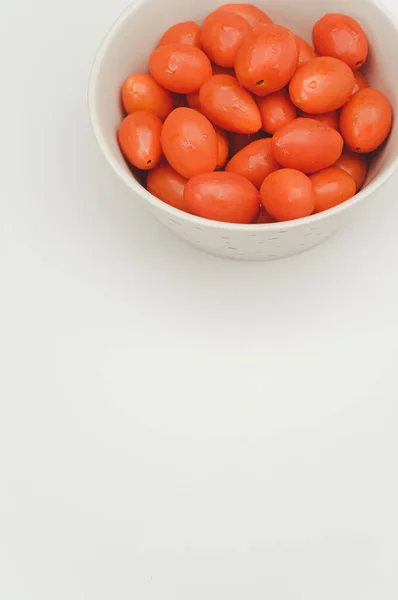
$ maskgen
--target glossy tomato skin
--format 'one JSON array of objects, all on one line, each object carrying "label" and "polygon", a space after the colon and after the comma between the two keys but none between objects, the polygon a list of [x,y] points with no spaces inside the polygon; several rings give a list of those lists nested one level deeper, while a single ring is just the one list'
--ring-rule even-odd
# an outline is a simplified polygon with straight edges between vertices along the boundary
[{"label": "glossy tomato skin", "polygon": [[234,156],[229,162],[226,167],[226,171],[236,173],[246,178],[259,190],[265,178],[274,171],[280,169],[280,166],[275,159],[272,150],[272,142],[271,138],[266,138],[254,142],[247,146]]},{"label": "glossy tomato skin", "polygon": [[162,158],[161,138],[162,126],[161,120],[151,112],[137,111],[127,116],[121,123],[118,133],[118,139],[120,148],[124,156],[131,164],[139,169],[147,171],[156,167],[160,162]]},{"label": "glossy tomato skin", "polygon": [[352,198],[356,193],[356,185],[354,179],[347,173],[340,169],[331,167],[310,176],[311,183],[312,183],[315,195],[315,207],[314,212],[317,213],[328,210]]},{"label": "glossy tomato skin", "polygon": [[354,87],[352,92],[352,96],[353,95],[362,89],[369,87],[369,85],[366,79],[360,71],[355,71],[354,74],[355,80]]},{"label": "glossy tomato skin", "polygon": [[184,194],[185,186],[188,180],[183,177],[178,173],[169,165],[164,162],[148,173],[147,181],[147,190],[153,195],[169,205],[186,212],[187,208],[184,199]]},{"label": "glossy tomato skin", "polygon": [[303,39],[299,36],[295,35],[296,40],[298,45],[299,51],[298,68],[305,64],[310,60],[311,60],[317,56],[314,49]]},{"label": "glossy tomato skin", "polygon": [[164,154],[168,162],[179,174],[188,179],[202,173],[208,173],[214,171],[217,165],[218,153],[218,147],[217,136],[213,126],[204,115],[195,110],[187,108],[178,108],[172,112],[166,120],[163,127],[161,141]]},{"label": "glossy tomato skin", "polygon": [[265,132],[272,135],[282,127],[294,120],[297,116],[297,110],[291,101],[285,89],[268,95],[263,98],[259,98],[257,101],[260,111],[262,120],[262,127]]},{"label": "glossy tomato skin", "polygon": [[273,92],[280,90],[289,83],[297,68],[299,53],[297,41],[293,33],[284,27],[271,24],[257,28],[248,35],[236,54],[235,71],[240,84],[258,96],[265,96]]},{"label": "glossy tomato skin", "polygon": [[184,196],[189,212],[197,216],[216,221],[245,224],[252,223],[259,211],[260,202],[258,190],[246,179],[234,173],[218,172],[217,173],[200,175],[191,179],[186,186]]},{"label": "glossy tomato skin", "polygon": [[232,12],[217,10],[209,15],[205,20],[203,24],[201,36],[201,46],[211,61],[224,68],[233,68],[234,66],[236,53],[251,29],[246,20],[237,14]]},{"label": "glossy tomato skin", "polygon": [[304,65],[298,69],[291,82],[289,87],[290,97],[293,103],[304,112],[315,114],[324,114],[341,108],[351,96],[355,81],[353,71],[342,61],[334,58],[326,57],[318,57],[309,61]]},{"label": "glossy tomato skin", "polygon": [[215,127],[217,138],[218,148],[217,169],[222,169],[227,164],[229,153],[229,144],[227,136],[221,129]]},{"label": "glossy tomato skin", "polygon": [[192,46],[177,44],[170,44],[158,47],[152,54],[150,58],[150,71],[152,76],[157,82],[161,86],[169,91],[181,94],[189,94],[198,90],[204,82],[212,76],[212,70],[210,61],[203,51],[196,47]]},{"label": "glossy tomato skin", "polygon": [[315,194],[310,180],[306,175],[299,171],[291,169],[281,169],[270,174],[264,181],[261,187],[260,194],[262,204],[267,212],[279,222],[288,221],[310,216],[313,212],[315,207]]},{"label": "glossy tomato skin", "polygon": [[368,55],[368,42],[365,33],[357,21],[348,15],[338,14],[327,14],[316,23],[313,29],[313,41],[316,52],[322,56],[328,56],[340,59],[346,63],[352,70],[356,70],[362,67],[366,60]]},{"label": "glossy tomato skin", "polygon": [[350,101],[343,107],[340,117],[340,129],[347,146],[353,151],[361,154],[371,152],[377,149],[386,139],[390,133],[392,126],[392,111],[390,103],[384,95],[379,91],[373,88],[364,88],[351,97]]},{"label": "glossy tomato skin", "polygon": [[203,114],[215,125],[229,132],[242,133],[248,134],[257,132],[261,127],[261,117],[259,109],[256,103],[251,95],[239,85],[235,78],[225,75],[216,75],[207,81],[200,89],[200,103]]},{"label": "glossy tomato skin", "polygon": [[333,165],[341,156],[344,144],[342,136],[334,129],[314,119],[302,118],[298,118],[278,131],[274,136],[272,140],[272,147],[276,161],[284,167],[301,171],[304,173],[314,173]]},{"label": "glossy tomato skin", "polygon": [[145,111],[152,112],[162,120],[166,118],[174,108],[174,103],[170,92],[162,88],[150,75],[143,73],[138,73],[130,76],[125,80],[122,89],[122,97],[123,105],[127,114],[139,111]]},{"label": "glossy tomato skin", "polygon": [[272,21],[268,15],[255,6],[251,4],[226,4],[217,9],[219,10],[232,12],[244,18],[252,29],[259,27],[263,25],[272,23]]},{"label": "glossy tomato skin", "polygon": [[340,159],[332,166],[341,169],[350,175],[354,180],[356,184],[356,190],[358,191],[362,188],[367,176],[368,170],[368,164],[365,156],[352,152],[345,148]]},{"label": "glossy tomato skin", "polygon": [[159,42],[159,46],[162,46],[172,44],[180,44],[198,47],[200,47],[200,41],[201,29],[194,21],[189,21],[176,24],[167,30]]},{"label": "glossy tomato skin", "polygon": [[318,121],[338,131],[339,131],[339,116],[336,110],[331,112],[323,114],[310,114],[302,113],[302,116],[306,118],[310,118]]}]

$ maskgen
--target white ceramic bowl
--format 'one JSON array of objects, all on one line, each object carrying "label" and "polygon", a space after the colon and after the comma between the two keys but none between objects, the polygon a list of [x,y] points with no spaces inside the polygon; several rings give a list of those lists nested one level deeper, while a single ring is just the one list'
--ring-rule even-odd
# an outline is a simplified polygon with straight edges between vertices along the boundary
[{"label": "white ceramic bowl", "polygon": [[[269,260],[297,254],[317,245],[337,231],[348,218],[355,215],[355,208],[384,184],[392,175],[398,164],[398,126],[395,118],[392,133],[381,154],[373,163],[364,189],[351,200],[329,211],[296,221],[266,225],[236,225],[204,220],[172,208],[151,195],[134,179],[119,150],[116,134],[122,118],[120,91],[124,79],[131,73],[147,71],[149,57],[164,31],[176,22],[191,20],[201,23],[207,14],[226,2],[214,0],[202,0],[195,2],[182,0],[137,0],[120,17],[105,38],[94,63],[89,90],[89,109],[96,138],[107,160],[119,176],[131,189],[133,201],[142,201],[159,221],[187,242],[205,251],[225,257],[246,260]],[[310,42],[313,24],[326,13],[339,12],[351,15],[359,20],[368,37],[371,50],[365,73],[371,84],[385,93],[393,106],[394,114],[398,114],[398,83],[395,52],[398,45],[398,27],[393,17],[374,0],[256,0],[252,1],[276,22],[287,27]]]}]

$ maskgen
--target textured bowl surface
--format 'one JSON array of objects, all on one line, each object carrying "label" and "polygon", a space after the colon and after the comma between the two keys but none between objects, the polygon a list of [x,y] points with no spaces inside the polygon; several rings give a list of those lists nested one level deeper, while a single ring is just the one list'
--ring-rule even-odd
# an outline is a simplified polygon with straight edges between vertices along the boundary
[{"label": "textured bowl surface", "polygon": [[[143,201],[157,219],[182,239],[202,250],[224,257],[245,260],[271,260],[300,253],[313,247],[329,237],[355,214],[355,208],[384,184],[392,175],[398,164],[398,126],[395,118],[392,134],[379,156],[373,161],[365,187],[355,198],[327,212],[297,221],[267,225],[230,225],[197,218],[170,207],[151,195],[134,179],[119,150],[116,133],[122,117],[120,90],[125,77],[134,72],[147,71],[149,55],[166,29],[178,21],[196,20],[200,24],[206,15],[225,2],[210,0],[193,3],[182,0],[170,0],[166,3],[160,3],[156,0],[138,0],[124,12],[109,32],[102,44],[94,63],[89,87],[89,109],[95,135],[107,161],[132,191],[132,201]],[[398,80],[392,50],[398,46],[398,28],[396,22],[386,9],[372,0],[310,0],[276,0],[270,1],[256,0],[255,4],[262,9],[277,23],[283,24],[310,42],[312,25],[327,12],[342,12],[358,19],[368,37],[371,51],[364,73],[370,83],[385,93],[391,102],[395,115],[398,111]]]}]

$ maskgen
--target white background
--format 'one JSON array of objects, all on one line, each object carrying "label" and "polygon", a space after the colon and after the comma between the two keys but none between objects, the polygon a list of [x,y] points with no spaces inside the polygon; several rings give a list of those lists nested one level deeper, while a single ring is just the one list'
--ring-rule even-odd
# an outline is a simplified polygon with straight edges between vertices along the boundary
[{"label": "white background", "polygon": [[397,505],[398,413],[398,291],[397,176],[359,214],[354,223],[325,245],[305,255],[281,262],[258,264],[225,262],[188,248],[160,227],[107,167],[93,139],[86,109],[86,90],[92,58],[104,33],[125,5],[125,0],[17,0],[2,3],[0,26],[0,117],[0,270],[0,599],[12,600],[396,600],[398,593]]}]

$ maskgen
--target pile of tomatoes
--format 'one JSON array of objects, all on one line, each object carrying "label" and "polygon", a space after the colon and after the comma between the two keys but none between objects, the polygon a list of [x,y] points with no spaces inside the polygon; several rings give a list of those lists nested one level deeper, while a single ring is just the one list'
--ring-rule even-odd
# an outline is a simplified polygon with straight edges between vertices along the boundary
[{"label": "pile of tomatoes", "polygon": [[313,28],[313,48],[287,28],[273,23],[263,11],[250,4],[227,4],[211,13],[201,26],[193,22],[178,23],[167,31],[150,57],[149,74],[140,73],[129,76],[123,84],[122,99],[126,115],[118,132],[119,145],[127,161],[147,174],[146,185],[149,192],[170,205],[197,216],[218,221],[247,224],[299,219],[331,208],[353,197],[362,188],[367,175],[369,155],[379,148],[389,135],[392,125],[392,109],[386,97],[379,91],[370,87],[360,71],[368,56],[368,41],[359,23],[351,17],[340,14],[327,14]]}]

